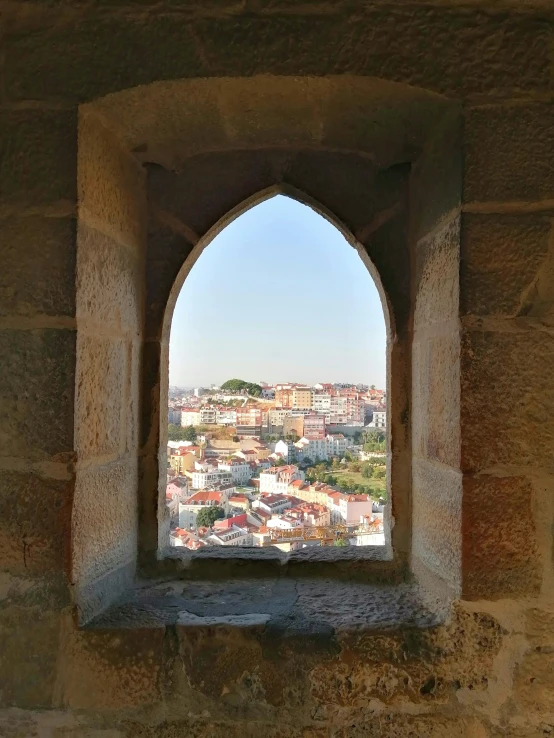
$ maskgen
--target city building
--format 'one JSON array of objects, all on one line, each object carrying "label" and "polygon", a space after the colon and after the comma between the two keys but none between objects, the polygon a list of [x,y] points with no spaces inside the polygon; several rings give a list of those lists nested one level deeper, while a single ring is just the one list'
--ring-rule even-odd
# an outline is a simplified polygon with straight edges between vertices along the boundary
[{"label": "city building", "polygon": [[242,487],[247,484],[252,475],[252,469],[248,461],[235,456],[218,463],[218,470],[228,472],[232,475],[232,483]]},{"label": "city building", "polygon": [[192,489],[204,489],[218,485],[229,485],[233,484],[233,477],[231,472],[217,468],[207,468],[204,464],[204,467],[200,469],[196,468],[191,472],[191,485]]},{"label": "city building", "polygon": [[182,427],[193,426],[198,426],[201,424],[200,415],[200,411],[196,409],[186,408],[181,409],[181,419],[180,423]]},{"label": "city building", "polygon": [[302,480],[306,477],[303,472],[293,465],[285,465],[287,466],[274,467],[267,469],[260,473],[260,493],[286,493],[291,482],[298,479]]},{"label": "city building", "polygon": [[325,415],[316,413],[312,413],[304,416],[303,429],[303,436],[312,439],[324,439],[326,435],[326,426]]},{"label": "city building", "polygon": [[293,409],[308,410],[312,410],[312,390],[308,387],[295,387],[292,392],[292,405]]},{"label": "city building", "polygon": [[368,425],[369,427],[380,428],[386,428],[386,410],[374,410],[372,419]]},{"label": "city building", "polygon": [[196,518],[201,509],[211,506],[221,507],[226,515],[229,510],[228,500],[235,488],[231,487],[225,490],[205,490],[199,491],[194,494],[184,503],[179,504],[179,524],[181,528],[192,529],[197,529]]}]

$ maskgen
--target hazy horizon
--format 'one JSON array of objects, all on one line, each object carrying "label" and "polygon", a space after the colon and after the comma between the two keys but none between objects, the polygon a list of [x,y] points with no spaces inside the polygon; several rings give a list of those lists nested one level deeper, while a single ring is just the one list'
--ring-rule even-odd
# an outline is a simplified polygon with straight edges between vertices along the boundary
[{"label": "hazy horizon", "polygon": [[318,382],[338,382],[361,383],[385,389],[386,365],[386,332],[381,302],[373,280],[356,252],[333,225],[307,206],[284,196],[277,196],[248,210],[219,233],[200,256],[184,284],[175,306],[170,341],[170,385],[181,387],[219,385],[232,378],[271,383],[293,381],[312,385]]}]

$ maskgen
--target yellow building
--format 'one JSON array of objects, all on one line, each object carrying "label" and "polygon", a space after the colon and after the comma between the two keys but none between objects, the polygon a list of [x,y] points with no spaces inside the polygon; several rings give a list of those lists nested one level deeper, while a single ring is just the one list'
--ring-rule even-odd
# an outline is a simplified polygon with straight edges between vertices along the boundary
[{"label": "yellow building", "polygon": [[170,455],[169,460],[170,466],[176,471],[178,475],[183,476],[187,471],[191,472],[194,468],[194,465],[197,458],[189,449],[185,452],[178,453]]},{"label": "yellow building", "polygon": [[312,396],[313,394],[311,389],[307,387],[297,387],[293,389],[292,398],[292,407],[296,409],[311,409],[312,405]]}]

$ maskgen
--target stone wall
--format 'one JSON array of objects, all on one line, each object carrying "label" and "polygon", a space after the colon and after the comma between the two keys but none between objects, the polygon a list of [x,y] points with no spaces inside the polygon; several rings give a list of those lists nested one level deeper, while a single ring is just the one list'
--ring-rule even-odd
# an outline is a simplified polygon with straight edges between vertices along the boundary
[{"label": "stone wall", "polygon": [[[18,737],[99,738],[238,735],[307,738],[373,736],[538,737],[554,732],[552,529],[554,508],[554,196],[553,19],[548,2],[506,0],[410,2],[289,2],[285,0],[167,0],[124,4],[116,0],[31,2],[4,2],[0,17],[0,701],[0,736]],[[358,561],[308,570],[273,562],[271,579],[240,580],[249,566],[204,565],[209,584],[195,582],[191,567],[161,568],[166,580],[132,585],[137,563],[153,571],[160,538],[160,408],[165,406],[168,331],[174,301],[190,267],[217,230],[253,202],[281,190],[313,205],[344,230],[379,284],[389,326],[393,550],[401,569],[381,569],[392,582],[369,585]]]}]

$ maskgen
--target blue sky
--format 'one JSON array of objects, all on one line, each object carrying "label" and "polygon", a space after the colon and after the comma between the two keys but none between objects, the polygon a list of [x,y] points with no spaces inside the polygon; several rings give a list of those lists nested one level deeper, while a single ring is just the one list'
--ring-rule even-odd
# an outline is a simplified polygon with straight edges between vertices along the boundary
[{"label": "blue sky", "polygon": [[181,386],[208,386],[235,377],[254,382],[360,382],[385,388],[386,332],[380,299],[371,276],[355,251],[335,227],[310,208],[288,197],[276,196],[247,211],[230,224],[205,248],[184,284],[176,304],[170,339],[170,384]]}]

